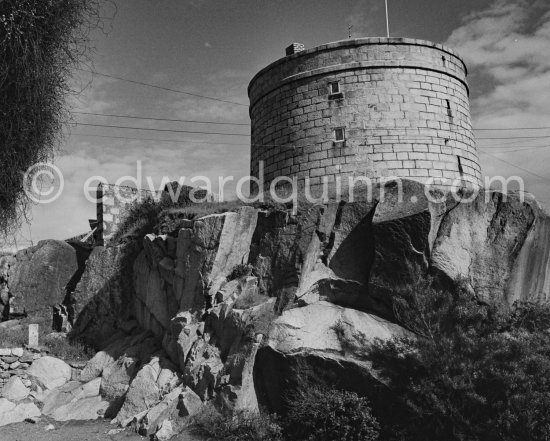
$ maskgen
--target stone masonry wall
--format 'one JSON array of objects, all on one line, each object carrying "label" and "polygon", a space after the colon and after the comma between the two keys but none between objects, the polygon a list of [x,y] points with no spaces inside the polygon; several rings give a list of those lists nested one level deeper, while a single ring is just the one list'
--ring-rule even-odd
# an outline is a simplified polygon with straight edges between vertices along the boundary
[{"label": "stone masonry wall", "polygon": [[149,190],[137,189],[132,187],[111,185],[112,184],[100,184],[97,188],[97,221],[96,242],[101,244],[106,241],[112,238],[117,228],[123,221],[133,203],[141,201],[149,197],[156,197],[156,193]]},{"label": "stone masonry wall", "polygon": [[30,380],[27,379],[26,371],[35,359],[42,357],[42,354],[38,351],[32,351],[21,348],[0,348],[0,391],[12,376],[19,376],[22,380],[25,386],[30,386]]},{"label": "stone masonry wall", "polygon": [[[312,186],[320,185],[324,176],[332,183],[340,175],[344,186],[349,176],[366,176],[370,178],[397,176],[425,182],[430,178],[443,185],[449,185],[457,178],[481,185],[481,172],[472,131],[466,78],[467,70],[463,62],[452,50],[430,42],[406,39],[369,38],[342,41],[307,50],[275,62],[258,73],[251,82],[249,88],[252,129],[251,175],[259,176],[259,161],[264,161],[264,182],[266,187],[277,176],[296,176],[301,182],[309,176]],[[335,142],[334,128],[345,128],[345,142]],[[341,94],[329,94],[330,82],[339,82]]]}]

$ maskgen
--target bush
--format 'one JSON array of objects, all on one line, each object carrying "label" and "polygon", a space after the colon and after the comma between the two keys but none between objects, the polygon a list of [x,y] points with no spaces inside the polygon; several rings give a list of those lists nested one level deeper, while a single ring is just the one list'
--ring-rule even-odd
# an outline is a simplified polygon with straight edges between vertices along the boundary
[{"label": "bush", "polygon": [[289,438],[293,440],[324,441],[374,441],[378,439],[379,427],[378,423],[371,413],[371,409],[367,398],[361,397],[354,393],[317,386],[301,391],[290,398],[288,416],[285,422],[285,428]]},{"label": "bush", "polygon": [[400,314],[405,326],[416,331],[420,338],[398,339],[379,344],[373,354],[374,364],[390,380],[393,391],[399,400],[398,406],[383,421],[383,439],[393,440],[490,441],[550,440],[550,380],[550,336],[547,331],[550,327],[550,309],[547,305],[515,304],[511,312],[504,313],[493,306],[478,302],[463,290],[450,294],[429,287],[398,299]]},{"label": "bush", "polygon": [[64,124],[71,120],[67,111],[67,95],[75,93],[70,83],[71,70],[88,60],[91,52],[88,38],[91,31],[102,26],[101,8],[105,0],[2,0],[0,4],[0,134],[0,167],[2,171],[0,177],[0,232],[5,234],[18,227],[24,216],[29,200],[24,191],[29,185],[32,177],[40,177],[36,173],[25,182],[25,172],[33,165],[50,160],[61,139]]},{"label": "bush", "polygon": [[250,276],[254,274],[255,269],[254,269],[253,265],[245,264],[238,264],[233,268],[231,272],[227,277],[227,281],[229,281],[239,279],[246,276]]},{"label": "bush", "polygon": [[239,412],[232,416],[223,415],[211,408],[207,408],[194,418],[194,426],[196,431],[200,434],[216,440],[233,441],[282,441],[282,429],[278,423],[277,418],[273,416],[247,412]]}]

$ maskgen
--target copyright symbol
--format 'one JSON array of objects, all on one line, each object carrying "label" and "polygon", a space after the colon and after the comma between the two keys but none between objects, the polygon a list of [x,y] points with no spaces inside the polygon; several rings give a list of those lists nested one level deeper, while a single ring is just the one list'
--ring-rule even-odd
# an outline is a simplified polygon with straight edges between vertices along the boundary
[{"label": "copyright symbol", "polygon": [[24,174],[24,190],[27,197],[37,204],[45,204],[53,202],[62,194],[64,187],[64,179],[61,170],[55,165],[43,162],[40,162],[30,167]]}]

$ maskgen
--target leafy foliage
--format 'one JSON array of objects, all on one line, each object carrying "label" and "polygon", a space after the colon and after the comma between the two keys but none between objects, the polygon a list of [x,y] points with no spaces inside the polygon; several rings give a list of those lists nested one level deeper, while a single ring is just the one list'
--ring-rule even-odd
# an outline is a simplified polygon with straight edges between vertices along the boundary
[{"label": "leafy foliage", "polygon": [[310,441],[373,441],[378,440],[379,424],[372,415],[370,406],[367,399],[351,392],[335,390],[320,386],[316,386],[305,390],[298,391],[289,401],[289,410],[285,425],[288,439]]},{"label": "leafy foliage", "polygon": [[249,264],[238,264],[234,266],[231,272],[227,277],[228,282],[229,281],[239,279],[243,277],[248,276],[254,275],[254,270],[255,272],[254,266]]},{"label": "leafy foliage", "polygon": [[208,407],[195,417],[195,428],[200,434],[216,440],[233,441],[282,441],[282,430],[278,422],[276,417],[254,413],[246,412],[239,412],[232,416],[222,415],[213,409]]},{"label": "leafy foliage", "polygon": [[399,398],[399,405],[391,415],[385,415],[383,439],[393,440],[474,441],[503,441],[550,440],[550,415],[547,411],[550,405],[550,335],[547,331],[550,327],[550,309],[549,305],[516,304],[509,313],[499,312],[496,307],[478,302],[464,290],[460,290],[454,295],[426,287],[397,300],[397,305],[403,324],[417,332],[420,338],[398,339],[379,344],[373,355],[375,364],[391,382],[393,390]]},{"label": "leafy foliage", "polygon": [[29,204],[24,192],[25,184],[24,174],[32,165],[50,160],[62,134],[63,124],[69,120],[65,99],[71,88],[69,81],[71,69],[87,58],[89,53],[88,38],[89,31],[99,26],[101,22],[99,10],[102,0],[1,0],[0,5],[0,134],[0,171],[0,230],[6,233],[18,226]]}]

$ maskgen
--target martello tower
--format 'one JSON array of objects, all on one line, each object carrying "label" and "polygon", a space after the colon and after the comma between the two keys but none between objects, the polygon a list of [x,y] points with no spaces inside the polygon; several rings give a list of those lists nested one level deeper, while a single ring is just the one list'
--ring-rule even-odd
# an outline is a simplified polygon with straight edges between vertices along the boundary
[{"label": "martello tower", "polygon": [[287,56],[262,69],[252,80],[248,88],[252,129],[251,176],[259,176],[259,163],[263,160],[265,188],[278,176],[296,176],[302,183],[307,176],[312,186],[321,185],[323,175],[332,183],[339,174],[344,183],[350,175],[376,178],[393,176],[404,177],[425,182],[431,178],[443,185],[451,185],[456,178],[481,187],[481,173],[472,130],[466,77],[467,69],[462,59],[449,48],[427,41],[399,38],[363,38],[341,41],[303,50],[296,44],[287,49]]}]

